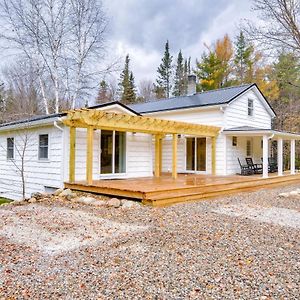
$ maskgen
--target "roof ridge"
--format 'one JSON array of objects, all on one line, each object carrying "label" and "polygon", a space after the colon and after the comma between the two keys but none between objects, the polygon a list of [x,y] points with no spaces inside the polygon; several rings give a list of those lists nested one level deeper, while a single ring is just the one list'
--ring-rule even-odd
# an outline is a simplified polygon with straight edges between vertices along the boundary
[{"label": "roof ridge", "polygon": [[195,93],[198,94],[203,94],[211,92],[213,92],[221,90],[226,90],[236,88],[247,86],[249,87],[255,84],[256,83],[249,83],[247,84],[243,84],[232,86],[224,87],[216,89],[210,90],[199,92]]},{"label": "roof ridge", "polygon": [[165,98],[155,99],[154,101],[140,102],[142,103],[129,104],[131,105],[129,106],[134,105],[132,106],[137,105],[149,103],[156,103],[165,100],[165,101],[170,100],[181,97],[190,97],[196,95],[205,94],[213,92],[222,90],[226,90],[230,89],[237,88],[245,86],[245,87],[247,86],[249,87],[255,84],[256,83],[250,83],[248,84],[243,84],[232,86],[215,89],[206,91],[198,92],[194,94],[190,95],[174,96],[169,98]]}]

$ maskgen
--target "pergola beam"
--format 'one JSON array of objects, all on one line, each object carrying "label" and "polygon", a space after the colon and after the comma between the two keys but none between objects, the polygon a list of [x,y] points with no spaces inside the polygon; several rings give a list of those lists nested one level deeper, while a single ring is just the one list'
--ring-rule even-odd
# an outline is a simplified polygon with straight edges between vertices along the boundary
[{"label": "pergola beam", "polygon": [[153,118],[142,116],[129,116],[125,114],[121,114],[96,110],[83,109],[68,112],[67,118],[63,120],[63,123],[68,126],[82,128],[87,128],[91,126],[96,129],[101,129],[134,132],[138,132],[152,134],[185,134],[189,135],[213,137],[217,136],[220,130],[220,127],[195,124]]}]

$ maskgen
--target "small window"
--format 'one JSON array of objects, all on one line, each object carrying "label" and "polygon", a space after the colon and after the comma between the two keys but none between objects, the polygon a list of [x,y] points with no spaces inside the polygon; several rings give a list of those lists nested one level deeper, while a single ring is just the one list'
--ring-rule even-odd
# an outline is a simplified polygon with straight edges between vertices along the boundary
[{"label": "small window", "polygon": [[232,146],[235,146],[233,147],[237,146],[237,138],[238,137],[234,136],[232,138]]},{"label": "small window", "polygon": [[7,159],[14,159],[14,138],[7,138]]},{"label": "small window", "polygon": [[41,160],[48,159],[48,158],[49,150],[48,152],[49,146],[49,139],[48,134],[42,134],[44,135],[39,135],[39,159]]},{"label": "small window", "polygon": [[248,99],[248,116],[253,116],[254,107],[254,103],[252,99]]},{"label": "small window", "polygon": [[246,155],[247,157],[251,157],[252,155],[252,145],[251,140],[247,140],[246,149]]}]

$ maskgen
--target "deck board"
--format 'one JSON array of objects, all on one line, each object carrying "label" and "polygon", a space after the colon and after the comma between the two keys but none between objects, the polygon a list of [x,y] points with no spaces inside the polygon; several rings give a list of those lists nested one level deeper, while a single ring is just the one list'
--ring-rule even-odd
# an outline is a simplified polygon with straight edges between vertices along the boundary
[{"label": "deck board", "polygon": [[101,180],[94,180],[92,184],[88,185],[86,181],[80,181],[73,183],[65,183],[65,187],[77,190],[121,197],[140,199],[143,203],[155,206],[161,206],[181,202],[220,196],[235,193],[247,191],[253,191],[258,189],[300,182],[300,173],[293,175],[286,174],[283,176],[275,176],[278,174],[270,174],[270,178],[262,178],[261,175],[245,176],[234,175],[232,176],[221,176],[186,174],[179,174],[178,178],[174,179],[168,174],[164,174],[159,178],[152,177],[129,179]]}]

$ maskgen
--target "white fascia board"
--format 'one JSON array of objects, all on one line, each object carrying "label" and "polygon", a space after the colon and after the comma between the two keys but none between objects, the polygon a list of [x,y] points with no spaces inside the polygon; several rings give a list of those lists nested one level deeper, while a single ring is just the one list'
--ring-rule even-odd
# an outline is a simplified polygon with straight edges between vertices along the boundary
[{"label": "white fascia board", "polygon": [[54,122],[60,122],[61,119],[65,117],[52,117],[54,118],[50,118],[33,121],[24,122],[11,125],[0,127],[0,134],[6,132],[10,131],[21,130],[38,127],[47,126],[51,125],[54,126]]}]

